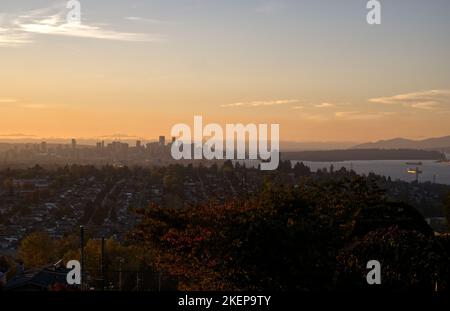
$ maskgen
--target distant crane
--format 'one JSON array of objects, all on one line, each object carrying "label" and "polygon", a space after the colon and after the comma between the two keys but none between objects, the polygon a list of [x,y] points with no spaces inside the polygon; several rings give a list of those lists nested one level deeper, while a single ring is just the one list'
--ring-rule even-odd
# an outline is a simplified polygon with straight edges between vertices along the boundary
[{"label": "distant crane", "polygon": [[416,169],[412,169],[410,168],[408,169],[408,173],[413,174],[415,174],[416,178],[416,183],[420,182],[419,181],[419,175],[423,173],[424,172],[420,170],[419,167],[414,168]]}]

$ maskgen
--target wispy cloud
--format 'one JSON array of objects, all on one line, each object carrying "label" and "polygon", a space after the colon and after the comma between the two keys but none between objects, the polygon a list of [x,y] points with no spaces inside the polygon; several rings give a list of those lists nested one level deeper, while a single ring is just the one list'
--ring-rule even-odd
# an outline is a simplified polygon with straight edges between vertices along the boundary
[{"label": "wispy cloud", "polygon": [[320,114],[306,113],[304,113],[300,115],[300,118],[311,121],[317,121],[319,122],[326,121],[330,120],[330,117],[326,115]]},{"label": "wispy cloud", "polygon": [[305,107],[301,105],[296,105],[298,106],[293,106],[292,109],[295,110],[301,110],[305,109]]},{"label": "wispy cloud", "polygon": [[386,97],[382,97],[369,99],[369,102],[380,104],[395,105],[401,105],[405,107],[409,107],[418,109],[431,110],[436,110],[443,109],[446,105],[450,105],[450,90],[427,90],[429,91],[424,91],[409,93]]},{"label": "wispy cloud", "polygon": [[32,42],[32,41],[29,34],[21,32],[16,31],[18,30],[7,28],[0,28],[0,47],[15,47],[30,43]]},{"label": "wispy cloud", "polygon": [[116,134],[112,134],[99,136],[99,138],[109,139],[124,138],[124,139],[129,138],[138,138],[138,136],[134,135],[132,135],[124,133],[114,133]]},{"label": "wispy cloud", "polygon": [[32,134],[18,133],[13,133],[9,134],[0,134],[0,137],[5,138],[18,138],[31,137],[35,137],[37,136]]},{"label": "wispy cloud", "polygon": [[12,98],[0,98],[0,103],[15,103],[19,100]]},{"label": "wispy cloud", "polygon": [[137,42],[152,42],[161,41],[165,38],[159,34],[124,32],[108,29],[108,25],[103,24],[73,23],[68,23],[66,19],[67,10],[64,5],[55,5],[48,8],[30,11],[16,16],[3,14],[2,18],[0,18],[0,46],[7,47],[15,47],[34,42],[36,35],[44,35],[67,36],[74,37]]},{"label": "wispy cloud", "polygon": [[370,112],[350,111],[340,111],[335,113],[335,117],[340,120],[349,120],[347,121],[354,120],[376,120],[381,118],[390,114],[390,113],[386,112],[388,113],[380,112],[382,113],[374,112]]},{"label": "wispy cloud", "polygon": [[36,104],[30,103],[32,104],[21,104],[18,106],[19,108],[32,109],[48,109],[53,108],[60,107],[60,106],[45,104]]},{"label": "wispy cloud", "polygon": [[1,108],[2,106],[3,108],[24,109],[45,109],[62,108],[66,106],[64,105],[58,104],[36,103],[30,103],[19,101],[18,99],[12,98],[0,98],[0,104],[2,104]]},{"label": "wispy cloud", "polygon": [[229,108],[234,107],[259,107],[283,105],[297,103],[300,101],[297,99],[283,99],[281,100],[268,100],[260,101],[242,102],[238,102],[229,104],[221,105],[221,107]]},{"label": "wispy cloud", "polygon": [[314,105],[314,107],[319,108],[327,108],[334,107],[337,105],[333,103],[323,102],[325,103],[322,103]]},{"label": "wispy cloud", "polygon": [[156,19],[147,18],[135,16],[127,16],[129,17],[125,17],[125,20],[142,23],[155,24],[169,24],[172,22],[168,21],[167,21]]},{"label": "wispy cloud", "polygon": [[411,107],[414,108],[428,110],[438,110],[442,108],[443,108],[443,104],[438,102],[420,102],[412,104],[411,103]]}]

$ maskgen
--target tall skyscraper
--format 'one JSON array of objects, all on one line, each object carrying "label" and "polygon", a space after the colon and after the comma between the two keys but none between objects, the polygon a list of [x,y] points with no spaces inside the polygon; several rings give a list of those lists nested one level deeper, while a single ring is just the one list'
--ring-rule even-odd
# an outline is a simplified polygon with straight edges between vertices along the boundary
[{"label": "tall skyscraper", "polygon": [[77,145],[76,139],[72,139],[72,144],[71,142],[72,148],[72,149],[76,149]]},{"label": "tall skyscraper", "polygon": [[141,148],[141,142],[142,141],[138,140],[136,142],[136,148]]}]

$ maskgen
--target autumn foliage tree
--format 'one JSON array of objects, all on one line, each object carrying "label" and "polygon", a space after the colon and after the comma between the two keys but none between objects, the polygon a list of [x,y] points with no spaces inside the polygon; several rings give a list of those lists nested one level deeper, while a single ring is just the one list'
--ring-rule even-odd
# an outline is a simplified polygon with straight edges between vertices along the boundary
[{"label": "autumn foliage tree", "polygon": [[24,262],[25,267],[43,267],[52,263],[56,259],[56,255],[55,251],[54,242],[46,232],[34,232],[24,238],[21,242],[18,250],[18,254],[19,258]]},{"label": "autumn foliage tree", "polygon": [[[433,246],[433,233],[424,220],[414,209],[406,204],[388,201],[375,183],[361,177],[350,180],[325,182],[309,181],[298,187],[293,187],[267,182],[265,190],[251,200],[234,200],[225,204],[213,202],[183,209],[167,209],[153,205],[141,211],[142,221],[130,236],[135,242],[154,252],[155,267],[178,278],[180,289],[204,290],[312,290],[335,289],[345,284],[346,279],[363,272],[355,268],[354,261],[362,262],[368,258],[366,254],[377,255],[375,247],[374,254],[363,250],[366,244],[382,245],[387,241],[396,241],[396,246],[379,248],[378,258],[390,255],[392,271],[401,266],[402,257],[391,256],[397,247],[406,256],[414,251],[423,258],[433,257],[432,268],[419,268],[427,264],[425,258],[414,265],[419,273],[426,274],[430,272],[443,273],[442,267],[445,263],[443,249]],[[401,288],[411,288],[416,284],[410,272],[398,272],[405,282],[390,283]],[[390,231],[392,236],[384,236],[376,230],[389,230],[395,224],[400,232],[396,235]],[[429,288],[434,278],[421,277],[419,283]],[[348,251],[354,249],[356,257],[350,257]],[[414,242],[413,236],[421,237],[418,242]]]}]

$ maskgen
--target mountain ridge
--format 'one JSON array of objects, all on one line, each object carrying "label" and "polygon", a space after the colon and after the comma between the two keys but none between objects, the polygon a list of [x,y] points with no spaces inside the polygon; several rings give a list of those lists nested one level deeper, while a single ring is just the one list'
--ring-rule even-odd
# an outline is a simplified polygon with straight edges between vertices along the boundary
[{"label": "mountain ridge", "polygon": [[446,150],[450,150],[450,135],[448,136],[438,137],[419,140],[406,139],[401,137],[385,140],[381,140],[374,142],[359,144],[352,148],[359,149],[417,149]]}]

